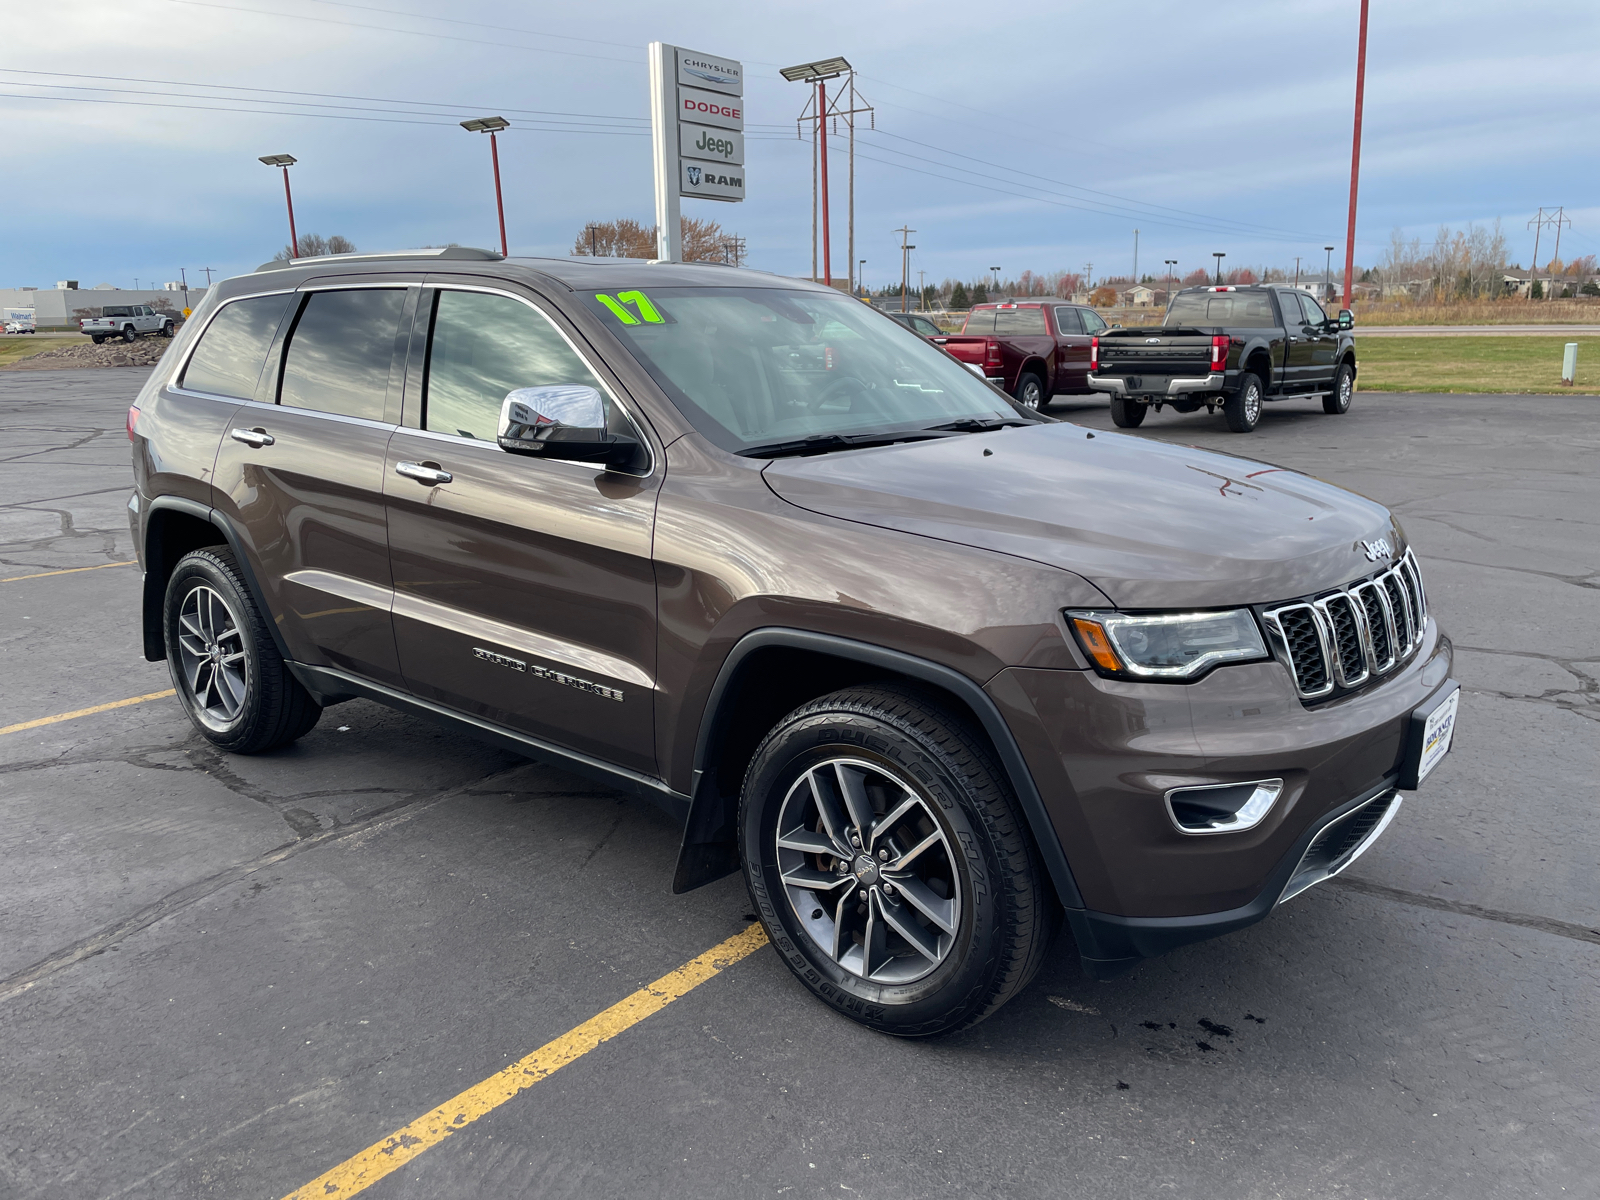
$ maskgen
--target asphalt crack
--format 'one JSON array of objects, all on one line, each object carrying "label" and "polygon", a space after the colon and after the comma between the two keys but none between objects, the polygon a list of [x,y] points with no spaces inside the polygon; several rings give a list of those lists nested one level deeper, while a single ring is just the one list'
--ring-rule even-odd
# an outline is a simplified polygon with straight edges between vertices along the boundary
[{"label": "asphalt crack", "polygon": [[1404,904],[1526,928],[1600,946],[1600,929],[1537,915],[1517,913],[1396,888],[1341,874],[1327,881],[1334,886]]}]

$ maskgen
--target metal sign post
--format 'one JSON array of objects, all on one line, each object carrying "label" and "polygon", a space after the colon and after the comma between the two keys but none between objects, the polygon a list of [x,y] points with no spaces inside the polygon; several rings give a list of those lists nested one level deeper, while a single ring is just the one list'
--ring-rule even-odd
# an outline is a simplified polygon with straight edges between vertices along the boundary
[{"label": "metal sign post", "polygon": [[648,50],[650,81],[658,261],[678,262],[683,260],[680,199],[685,196],[732,202],[744,200],[743,72],[741,63],[653,41]]}]

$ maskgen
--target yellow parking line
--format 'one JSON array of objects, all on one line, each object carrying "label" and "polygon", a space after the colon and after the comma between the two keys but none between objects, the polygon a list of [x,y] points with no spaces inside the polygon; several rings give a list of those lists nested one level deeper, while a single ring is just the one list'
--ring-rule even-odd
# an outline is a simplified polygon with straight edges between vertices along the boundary
[{"label": "yellow parking line", "polygon": [[292,1193],[286,1200],[325,1200],[353,1196],[453,1134],[575,1060],[638,1023],[768,943],[762,925],[756,923],[634,993],[542,1047],[463,1092]]},{"label": "yellow parking line", "polygon": [[135,559],[130,561],[101,564],[85,567],[55,570],[33,574],[11,577],[0,579],[0,583],[21,581],[71,573],[75,573],[137,564]]},{"label": "yellow parking line", "polygon": [[174,696],[175,690],[171,688],[161,691],[33,720],[26,722],[0,727],[0,736],[32,729],[163,698]]}]

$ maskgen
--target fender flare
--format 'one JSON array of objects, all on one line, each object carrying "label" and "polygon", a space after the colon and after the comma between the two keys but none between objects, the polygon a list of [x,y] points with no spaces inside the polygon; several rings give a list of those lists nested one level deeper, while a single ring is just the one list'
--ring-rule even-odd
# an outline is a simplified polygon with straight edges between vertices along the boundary
[{"label": "fender flare", "polygon": [[[266,622],[280,656],[290,662],[292,657],[268,606],[242,541],[230,520],[215,508],[194,500],[173,496],[161,496],[150,501],[147,508],[151,518],[162,510],[176,511],[203,521],[215,527],[232,552],[241,574],[259,611],[268,618]],[[146,568],[143,584],[143,626],[146,659],[150,661],[165,660],[164,630],[161,624],[168,575],[157,579],[157,573]],[[149,521],[147,517],[143,533],[148,538]],[[143,561],[150,563],[147,553]]]},{"label": "fender flare", "polygon": [[1247,365],[1251,357],[1258,352],[1268,361],[1268,376],[1262,380],[1263,393],[1269,393],[1275,382],[1281,375],[1284,369],[1283,363],[1273,363],[1271,343],[1268,339],[1257,335],[1246,342],[1238,357],[1241,372],[1247,369]]},{"label": "fender flare", "polygon": [[947,666],[875,645],[832,635],[779,627],[755,629],[739,640],[724,660],[706,700],[697,737],[691,801],[673,887],[674,892],[686,891],[737,869],[737,854],[730,860],[711,839],[718,833],[720,800],[707,768],[715,753],[725,693],[745,658],[755,651],[775,647],[812,651],[857,662],[938,686],[965,701],[989,737],[1012,786],[1061,904],[1068,909],[1083,909],[1083,902],[1062,845],[1017,743],[992,699],[977,682]]}]

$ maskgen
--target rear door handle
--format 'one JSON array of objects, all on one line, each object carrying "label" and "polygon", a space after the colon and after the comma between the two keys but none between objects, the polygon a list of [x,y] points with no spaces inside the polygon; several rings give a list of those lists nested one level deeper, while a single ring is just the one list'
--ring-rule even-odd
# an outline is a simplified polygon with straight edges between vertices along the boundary
[{"label": "rear door handle", "polygon": [[237,428],[232,430],[230,434],[231,438],[254,448],[260,448],[275,445],[275,438],[263,429],[247,429]]},{"label": "rear door handle", "polygon": [[431,486],[451,483],[454,476],[449,472],[432,465],[403,461],[394,466],[396,473],[402,476]]}]

